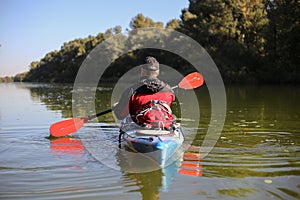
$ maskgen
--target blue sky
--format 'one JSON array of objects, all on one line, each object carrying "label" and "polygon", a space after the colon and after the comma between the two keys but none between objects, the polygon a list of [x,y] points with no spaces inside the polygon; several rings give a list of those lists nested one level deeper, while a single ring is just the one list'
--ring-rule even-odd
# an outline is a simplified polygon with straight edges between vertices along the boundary
[{"label": "blue sky", "polygon": [[90,35],[96,35],[101,32],[105,32],[108,29],[118,25],[122,26],[123,32],[127,28],[129,28],[129,24],[132,18],[141,13],[145,16],[149,17],[155,21],[159,21],[165,24],[170,20],[174,18],[180,18],[181,10],[188,7],[188,0],[112,0],[108,1],[96,0],[0,0],[0,77],[8,75],[10,76],[21,72],[28,71],[29,65],[32,61],[39,61],[47,53],[51,51],[60,49],[63,43],[78,38],[84,38]]}]

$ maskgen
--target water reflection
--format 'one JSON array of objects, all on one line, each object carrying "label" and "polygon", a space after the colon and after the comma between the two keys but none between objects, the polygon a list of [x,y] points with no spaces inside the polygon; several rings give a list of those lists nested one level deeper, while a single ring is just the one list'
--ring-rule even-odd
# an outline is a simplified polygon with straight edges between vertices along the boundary
[{"label": "water reflection", "polygon": [[[79,114],[83,117],[93,114],[92,109],[87,107],[91,103],[92,97],[83,95],[82,98],[77,101],[74,108],[72,108],[72,93],[77,91],[74,91],[72,85],[48,84],[43,85],[38,85],[34,87],[31,85],[24,85],[24,87],[27,87],[30,91],[33,101],[39,101],[46,105],[48,110],[61,111],[63,118],[70,118],[74,117],[72,113],[73,109]],[[96,91],[96,104],[94,101],[96,108],[96,113],[107,109],[111,107],[110,103],[111,89],[110,87],[99,87]],[[113,119],[112,115],[109,114],[104,116],[99,117],[100,120],[112,121]],[[81,93],[85,93],[82,90]],[[88,90],[88,86],[86,89]]]},{"label": "water reflection", "polygon": [[60,155],[66,155],[79,156],[83,156],[85,152],[84,147],[80,139],[79,139],[72,137],[66,137],[62,138],[54,138],[50,139],[50,146],[51,154]]},{"label": "water reflection", "polygon": [[163,192],[168,192],[170,186],[174,178],[178,172],[179,165],[180,161],[177,161],[166,167],[165,168],[150,172],[142,173],[132,173],[124,172],[123,176],[125,184],[126,183],[128,182],[132,184],[132,181],[134,181],[136,186],[139,188],[137,189],[128,191],[131,192],[140,192],[143,200],[156,200],[160,198],[160,193]]},{"label": "water reflection", "polygon": [[34,85],[34,86],[25,84],[24,87],[26,87],[30,90],[31,96],[33,101],[38,101],[42,103],[46,106],[48,110],[57,111],[61,111],[63,117],[65,118],[72,117],[72,85],[47,84],[39,85]]},{"label": "water reflection", "polygon": [[180,167],[178,172],[185,175],[199,177],[203,175],[203,169],[202,165],[203,161],[201,154],[199,153],[192,152],[186,151],[183,155],[183,159],[180,164]]},{"label": "water reflection", "polygon": [[[151,167],[152,162],[146,158],[143,163],[135,163],[132,159],[128,163],[128,158],[125,153],[124,154],[125,149],[118,149],[116,156],[110,158],[116,160],[123,174],[123,178],[124,184],[130,186],[134,185],[138,187],[138,189],[130,190],[128,191],[131,193],[139,192],[144,200],[160,199],[160,192],[168,192],[171,185],[174,179],[178,173],[189,176],[202,176],[202,172],[201,157],[198,153],[189,152],[185,152],[182,158],[174,162],[166,167],[162,169],[144,173],[130,173],[127,171],[140,171],[142,170],[137,168]],[[65,137],[63,138],[48,138],[50,142],[50,146],[51,154],[55,155],[58,159],[63,159],[67,156],[78,157],[82,157],[86,152],[83,144],[80,138],[72,137]],[[118,148],[116,143],[116,146],[111,148]],[[81,189],[85,189],[82,186]]]},{"label": "water reflection", "polygon": [[[300,189],[299,179],[300,169],[300,113],[300,88],[295,86],[227,86],[228,111],[223,132],[212,152],[202,160],[193,155],[198,149],[190,150],[185,154],[191,156],[175,167],[173,178],[181,174],[198,176],[197,182],[205,181],[201,186],[205,188],[206,183],[208,190],[203,192],[199,196],[199,188],[195,188],[193,192],[198,194],[195,198],[207,198],[211,197],[230,198],[243,198],[254,199],[260,197],[265,197],[283,199],[299,199]],[[168,179],[173,180],[172,186],[176,189],[183,186],[178,182],[187,183],[179,177],[177,182],[167,176],[167,171],[159,170],[152,173],[143,174],[123,173],[124,183],[129,189],[134,185],[138,187],[135,191],[130,189],[130,192],[139,192],[145,197],[159,198],[165,185],[169,185],[163,180]],[[62,111],[64,117],[72,117],[70,105],[72,104],[70,87],[54,88],[50,87],[40,88],[31,88],[30,91],[35,100],[39,99],[51,110]],[[199,149],[209,126],[210,114],[210,103],[209,96],[203,87],[195,90],[199,100],[201,113],[200,126],[197,130],[198,134],[193,142],[194,147]],[[97,111],[106,110],[110,105],[110,96],[111,91],[107,90],[97,92]],[[110,123],[114,122],[113,116],[109,113],[98,121]],[[60,151],[53,140],[53,154],[58,152],[71,153],[65,150]],[[191,128],[187,119],[182,119],[181,123],[184,127]],[[114,130],[108,131],[110,135],[117,134]],[[75,138],[70,138],[71,141],[60,141],[70,143]],[[84,101],[82,105],[78,105],[78,109],[82,109]],[[84,117],[87,111],[82,111]],[[87,130],[86,135],[91,133]],[[80,152],[78,148],[74,150]],[[220,185],[225,183],[225,187]],[[188,186],[184,186],[189,191]],[[221,184],[214,187],[217,183]]]}]

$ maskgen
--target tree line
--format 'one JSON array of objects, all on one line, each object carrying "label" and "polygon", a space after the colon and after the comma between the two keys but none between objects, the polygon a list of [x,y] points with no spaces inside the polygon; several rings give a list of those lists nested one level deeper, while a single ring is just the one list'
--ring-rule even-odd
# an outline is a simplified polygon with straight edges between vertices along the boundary
[{"label": "tree line", "polygon": [[[156,22],[142,14],[138,14],[130,21],[129,25],[131,30],[142,28],[152,27],[172,29],[191,37],[205,48],[214,60],[225,82],[286,83],[299,83],[300,79],[300,44],[299,40],[300,30],[299,18],[300,14],[300,2],[296,0],[189,0],[189,7],[183,9],[179,19],[172,19],[165,25],[161,22]],[[131,43],[117,42],[109,47],[112,52],[119,52],[127,48],[126,45],[139,44],[135,39],[121,32],[123,27],[117,26],[103,33],[85,38],[80,38],[64,43],[60,50],[56,50],[48,53],[39,61],[31,62],[29,71],[12,77],[6,77],[6,80],[10,78],[15,81],[42,82],[73,82],[80,66],[89,53],[100,43],[115,35],[120,34]],[[105,71],[103,78],[107,80],[115,80],[132,67],[141,63],[145,55],[153,55],[162,63],[167,64],[184,73],[193,68],[186,61],[169,52],[152,49],[144,49],[128,53],[120,57]]]}]

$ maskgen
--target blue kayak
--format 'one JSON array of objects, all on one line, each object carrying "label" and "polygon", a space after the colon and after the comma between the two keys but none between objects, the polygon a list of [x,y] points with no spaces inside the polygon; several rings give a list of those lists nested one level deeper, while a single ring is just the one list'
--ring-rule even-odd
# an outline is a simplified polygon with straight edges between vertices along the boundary
[{"label": "blue kayak", "polygon": [[120,131],[120,140],[124,141],[123,143],[127,150],[136,153],[140,153],[144,155],[146,159],[150,160],[154,163],[161,168],[163,168],[172,161],[176,160],[176,155],[178,152],[184,141],[184,137],[180,124],[172,124],[171,130],[147,129],[143,128],[137,125],[133,122],[127,119],[122,121]]}]

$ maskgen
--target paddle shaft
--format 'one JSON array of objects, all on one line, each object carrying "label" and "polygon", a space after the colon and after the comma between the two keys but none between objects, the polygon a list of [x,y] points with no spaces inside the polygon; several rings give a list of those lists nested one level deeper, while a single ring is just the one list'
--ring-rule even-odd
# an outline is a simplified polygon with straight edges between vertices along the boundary
[{"label": "paddle shaft", "polygon": [[90,120],[103,115],[108,113],[112,112],[113,109],[111,108],[112,109],[108,109],[96,114],[88,116],[89,121]]}]

